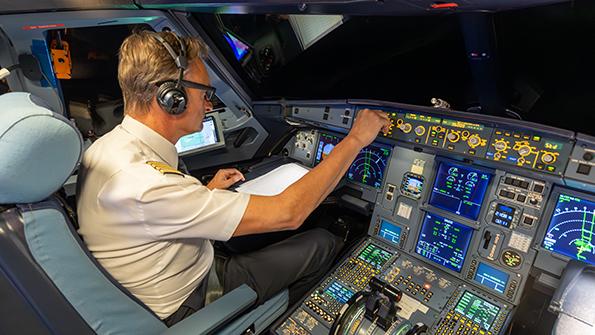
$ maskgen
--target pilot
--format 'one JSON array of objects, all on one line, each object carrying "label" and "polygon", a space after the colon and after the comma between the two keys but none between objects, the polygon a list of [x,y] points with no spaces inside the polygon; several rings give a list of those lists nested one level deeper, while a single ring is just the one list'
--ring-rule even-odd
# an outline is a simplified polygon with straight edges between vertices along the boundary
[{"label": "pilot", "polygon": [[[183,136],[201,130],[204,113],[212,108],[211,101],[215,90],[211,85],[203,60],[207,48],[197,39],[179,37],[170,32],[139,31],[127,37],[120,47],[118,77],[125,103],[125,116],[121,124],[92,144],[84,154],[79,174],[77,207],[81,234],[90,251],[111,276],[145,304],[168,325],[174,324],[204,306],[208,274],[214,262],[214,250],[210,240],[226,241],[233,236],[298,229],[308,216],[335,187],[361,149],[372,142],[380,131],[387,131],[389,123],[385,113],[369,110],[360,112],[351,131],[326,159],[278,196],[258,196],[234,192],[226,189],[245,177],[236,169],[221,169],[206,186],[190,175],[180,171],[175,143]],[[252,252],[232,256],[215,265],[225,293],[245,283],[257,292],[259,304],[285,288],[289,288],[290,303],[296,302],[329,268],[342,246],[341,239],[322,229],[312,229]]]}]

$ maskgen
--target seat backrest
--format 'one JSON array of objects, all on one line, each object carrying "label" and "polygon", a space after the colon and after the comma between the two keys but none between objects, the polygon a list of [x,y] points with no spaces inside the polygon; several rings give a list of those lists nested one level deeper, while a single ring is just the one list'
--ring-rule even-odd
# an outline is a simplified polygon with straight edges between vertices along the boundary
[{"label": "seat backrest", "polygon": [[552,330],[552,334],[558,335],[583,334],[591,334],[595,333],[595,306],[593,302],[595,299],[595,266],[575,260],[570,260],[567,264],[562,275],[559,286],[553,295],[549,307],[549,311],[559,314]]},{"label": "seat backrest", "polygon": [[[99,334],[155,334],[163,332],[167,327],[140,302],[131,296],[109,277],[91,256],[72,227],[59,202],[51,195],[59,189],[77,167],[82,153],[82,140],[79,132],[67,119],[50,111],[41,100],[27,93],[9,93],[0,96],[0,157],[4,157],[0,162],[0,204],[17,204],[27,249],[19,252],[29,254],[63,296],[92,330]],[[36,300],[35,293],[25,291],[21,291],[33,305]],[[0,268],[4,263],[4,253],[0,251]],[[43,322],[51,329],[52,318]],[[17,233],[8,230],[8,235]],[[19,285],[19,281],[13,280],[15,285]]]}]

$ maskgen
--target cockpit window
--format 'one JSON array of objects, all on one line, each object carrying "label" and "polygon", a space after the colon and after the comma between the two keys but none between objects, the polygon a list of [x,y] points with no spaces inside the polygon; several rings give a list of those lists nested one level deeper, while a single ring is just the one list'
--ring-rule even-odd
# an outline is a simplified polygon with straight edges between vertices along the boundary
[{"label": "cockpit window", "polygon": [[351,17],[340,15],[298,15],[210,14],[195,13],[196,17],[231,65],[239,74],[257,99],[330,99],[363,98],[405,102],[427,105],[432,97],[442,98],[452,103],[463,103],[470,83],[470,74],[465,55],[464,43],[455,16],[431,17]]},{"label": "cockpit window", "polygon": [[[591,118],[595,81],[591,80],[595,71],[595,43],[590,43],[595,37],[595,1],[576,1],[571,5],[565,3],[483,14],[489,21],[482,33],[462,15],[380,16],[247,14],[194,13],[197,20],[240,77],[254,99],[371,99],[429,106],[432,98],[441,98],[456,110],[493,114],[526,120],[593,135],[593,126],[582,120]],[[490,51],[479,57],[484,44],[477,41],[493,41]]]}]

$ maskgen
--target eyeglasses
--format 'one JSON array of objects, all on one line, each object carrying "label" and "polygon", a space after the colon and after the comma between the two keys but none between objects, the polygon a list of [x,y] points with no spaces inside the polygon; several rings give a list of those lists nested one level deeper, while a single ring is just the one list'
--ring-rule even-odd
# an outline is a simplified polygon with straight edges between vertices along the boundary
[{"label": "eyeglasses", "polygon": [[[211,86],[198,83],[195,82],[182,79],[180,82],[182,86],[187,88],[203,90],[205,92],[204,94],[205,100],[210,101],[212,101],[214,94],[215,96],[216,88]],[[166,82],[170,81],[168,80],[169,81],[164,81],[156,83],[157,86],[159,86]],[[171,82],[177,83],[177,81],[171,80]]]},{"label": "eyeglasses", "polygon": [[185,88],[199,89],[205,91],[205,100],[210,101],[212,101],[212,99],[216,91],[216,88],[214,87],[198,83],[182,79],[181,82],[182,86],[187,87]]}]

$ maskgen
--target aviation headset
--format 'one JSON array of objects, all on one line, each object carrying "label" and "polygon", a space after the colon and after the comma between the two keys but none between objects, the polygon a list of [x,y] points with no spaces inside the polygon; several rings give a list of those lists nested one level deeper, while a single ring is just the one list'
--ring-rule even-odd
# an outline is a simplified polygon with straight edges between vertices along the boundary
[{"label": "aviation headset", "polygon": [[157,97],[157,101],[163,110],[172,115],[177,115],[181,114],[185,111],[187,103],[187,95],[185,90],[182,85],[183,75],[188,66],[185,46],[181,39],[174,33],[172,33],[173,35],[179,43],[181,53],[177,54],[168,42],[158,34],[153,35],[166,49],[173,59],[177,68],[179,69],[179,75],[177,81],[169,80],[158,84]]}]

